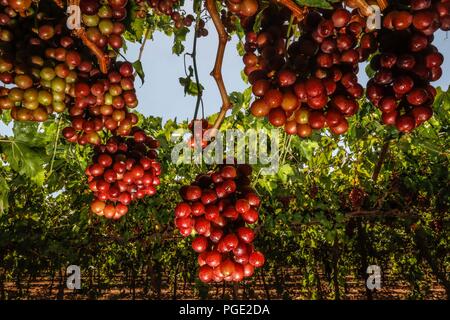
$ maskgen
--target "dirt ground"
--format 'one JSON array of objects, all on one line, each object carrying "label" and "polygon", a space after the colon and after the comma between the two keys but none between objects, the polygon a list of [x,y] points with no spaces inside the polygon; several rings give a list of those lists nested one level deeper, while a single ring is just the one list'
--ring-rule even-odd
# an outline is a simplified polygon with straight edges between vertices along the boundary
[{"label": "dirt ground", "polygon": [[[216,284],[200,287],[194,283],[183,281],[182,276],[177,279],[176,288],[173,283],[163,278],[158,286],[142,279],[135,279],[135,286],[130,286],[130,280],[123,277],[118,277],[107,284],[100,284],[92,282],[83,284],[80,290],[68,290],[64,279],[56,278],[52,281],[49,277],[33,279],[29,279],[18,284],[14,282],[5,282],[0,289],[0,299],[12,300],[17,299],[67,299],[72,300],[95,299],[101,300],[160,299],[291,299],[335,299],[335,290],[326,279],[322,279],[313,291],[302,285],[304,278],[297,276],[284,281],[283,285],[276,285],[275,279],[258,277],[253,283],[244,283],[234,286],[230,284]],[[364,280],[348,277],[344,285],[340,287],[339,299],[356,300],[373,299],[377,300],[396,299],[423,299],[432,300],[447,299],[446,293],[443,287],[437,282],[421,283],[419,291],[416,282],[416,291],[410,283],[387,278],[381,284],[381,290],[370,291],[366,290]]]}]

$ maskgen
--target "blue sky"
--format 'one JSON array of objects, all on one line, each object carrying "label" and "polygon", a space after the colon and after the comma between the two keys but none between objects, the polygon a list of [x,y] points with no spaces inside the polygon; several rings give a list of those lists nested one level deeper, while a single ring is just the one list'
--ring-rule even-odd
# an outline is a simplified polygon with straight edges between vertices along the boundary
[{"label": "blue sky", "polygon": [[[154,39],[147,42],[142,61],[146,77],[145,83],[141,86],[139,78],[136,83],[139,102],[137,110],[145,115],[150,115],[162,117],[163,121],[176,118],[180,120],[192,119],[195,105],[196,98],[191,96],[184,96],[184,92],[178,81],[179,77],[184,77],[184,69],[183,56],[172,55],[172,47],[173,39],[161,33],[154,33]],[[208,23],[209,36],[198,39],[197,55],[200,80],[205,89],[203,98],[205,109],[205,115],[209,115],[219,111],[221,100],[214,81],[209,74],[214,64],[217,45],[217,37],[212,23]],[[228,92],[237,91],[243,91],[247,86],[242,80],[240,75],[243,65],[242,61],[236,50],[236,37],[228,43],[223,64],[223,76]],[[446,57],[443,67],[444,73],[442,78],[433,84],[447,89],[450,84],[450,56],[448,52],[450,48],[450,40],[445,32],[437,32],[434,43]],[[126,56],[128,60],[133,61],[138,57],[139,44],[128,44],[128,50]],[[192,50],[192,34],[190,33],[185,44],[187,52]],[[10,129],[0,122],[0,134],[10,134]],[[367,78],[362,71],[361,76],[361,83],[365,85]],[[186,62],[190,63],[189,57]]]}]

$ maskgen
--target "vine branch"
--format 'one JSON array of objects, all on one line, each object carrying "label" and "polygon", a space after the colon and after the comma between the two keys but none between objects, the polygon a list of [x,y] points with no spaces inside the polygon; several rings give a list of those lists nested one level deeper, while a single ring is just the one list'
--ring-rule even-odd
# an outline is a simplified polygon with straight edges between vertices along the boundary
[{"label": "vine branch", "polygon": [[96,57],[98,61],[100,69],[101,72],[105,74],[108,72],[109,62],[110,64],[110,59],[101,49],[96,46],[97,45],[90,40],[89,40],[85,31],[83,28],[78,29],[74,30],[74,34],[81,39],[84,44],[89,48]]},{"label": "vine branch", "polygon": [[345,4],[351,8],[358,8],[360,11],[364,16],[368,16],[372,15],[373,11],[371,7],[369,5],[365,0],[346,0],[345,3]]},{"label": "vine branch", "polygon": [[196,120],[198,115],[200,104],[202,100],[202,94],[203,94],[202,90],[200,86],[200,82],[198,73],[197,60],[197,38],[198,40],[197,32],[199,24],[200,18],[200,7],[197,13],[195,28],[193,45],[193,49],[191,55],[191,56],[193,63],[194,74],[196,83],[197,91],[197,97],[194,115],[194,120]]},{"label": "vine branch", "polygon": [[[363,0],[346,0],[345,3],[348,7],[355,8],[359,9],[362,14],[367,17],[373,15],[374,11],[367,1]],[[381,11],[383,11],[387,8],[389,4],[387,0],[376,0],[377,4]]]},{"label": "vine branch", "polygon": [[[88,38],[85,29],[81,27],[73,31],[74,35],[81,39],[83,43],[87,46],[96,57],[98,61],[100,70],[102,73],[107,74],[108,70],[110,59],[101,49],[97,47],[97,45]],[[80,0],[67,0],[67,5],[69,6],[71,5],[80,6]],[[62,0],[53,0],[56,4],[63,7]]]},{"label": "vine branch", "polygon": [[290,10],[295,17],[296,17],[298,21],[302,21],[306,15],[306,14],[308,11],[307,7],[302,7],[304,8],[299,7],[294,1],[290,0],[274,0],[275,2],[284,6]]},{"label": "vine branch", "polygon": [[221,96],[222,102],[222,106],[220,110],[219,114],[215,122],[211,131],[212,132],[211,137],[215,137],[215,136],[225,117],[227,112],[231,108],[231,103],[225,87],[222,75],[222,66],[226,44],[228,40],[228,35],[223,25],[216,6],[215,0],[206,0],[206,8],[213,22],[217,32],[219,42],[216,57],[215,64],[213,69],[211,75],[215,80],[219,90]]},{"label": "vine branch", "polygon": [[149,34],[151,30],[148,26],[145,32],[144,38],[139,50],[138,59],[136,60],[140,61],[142,58],[146,43],[148,39]]},{"label": "vine branch", "polygon": [[411,215],[406,212],[402,212],[402,211],[397,209],[393,209],[393,210],[384,211],[378,210],[360,210],[347,213],[346,216],[347,218],[362,217],[376,217],[397,216],[409,216]]},{"label": "vine branch", "polygon": [[54,162],[55,160],[58,143],[60,131],[61,122],[62,120],[62,116],[60,116],[58,120],[57,129],[57,131],[55,135],[54,145],[53,149],[53,153],[51,161],[49,173],[48,175],[50,176],[53,170]]},{"label": "vine branch", "polygon": [[387,139],[382,147],[379,158],[374,170],[372,177],[373,182],[376,183],[378,179],[378,177],[381,171],[382,166],[387,154],[389,147],[390,139]]},{"label": "vine branch", "polygon": [[[141,61],[144,51],[146,43],[148,39],[149,34],[151,29],[148,27],[147,26],[144,36],[144,38],[141,45],[139,49],[138,58],[137,56],[137,61]],[[134,75],[135,78],[138,73],[136,70],[135,70],[133,75]],[[119,53],[127,62],[127,59],[119,52]]]},{"label": "vine branch", "polygon": [[63,0],[53,0],[58,7],[62,8],[64,7]]},{"label": "vine branch", "polygon": [[389,4],[387,0],[377,0],[378,6],[380,7],[381,11],[383,11],[387,8]]}]

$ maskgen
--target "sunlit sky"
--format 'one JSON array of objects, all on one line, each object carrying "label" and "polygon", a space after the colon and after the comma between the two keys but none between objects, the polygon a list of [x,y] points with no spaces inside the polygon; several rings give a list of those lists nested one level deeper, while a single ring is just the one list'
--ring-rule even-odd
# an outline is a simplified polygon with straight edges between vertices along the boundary
[{"label": "sunlit sky", "polygon": [[[137,110],[145,115],[150,115],[162,117],[163,121],[176,118],[180,120],[192,119],[194,112],[196,98],[191,96],[185,96],[184,91],[179,82],[179,77],[184,77],[184,67],[183,56],[172,55],[173,38],[158,32],[154,34],[153,40],[149,40],[146,45],[142,61],[146,77],[145,82],[142,86],[139,79],[136,80],[137,94],[140,102]],[[205,109],[205,116],[218,112],[221,105],[220,97],[214,81],[209,74],[214,64],[217,45],[217,37],[213,26],[210,21],[207,25],[209,36],[198,39],[197,54],[200,81],[205,88],[203,98]],[[237,39],[235,37],[228,43],[223,64],[223,75],[226,86],[229,92],[236,91],[243,91],[247,86],[241,78],[241,72],[243,65],[241,58],[238,54],[236,48]],[[438,32],[435,36],[435,44],[447,58],[442,67],[444,71],[442,79],[432,84],[447,89],[450,84],[450,56],[448,52],[450,48],[450,40],[445,32]],[[128,43],[128,50],[125,55],[130,62],[137,59],[140,45]],[[0,122],[0,135],[10,134],[11,130]],[[193,39],[191,32],[185,44],[187,51],[191,51]],[[368,81],[363,67],[360,76],[363,86]],[[188,56],[187,63],[191,61]]]}]

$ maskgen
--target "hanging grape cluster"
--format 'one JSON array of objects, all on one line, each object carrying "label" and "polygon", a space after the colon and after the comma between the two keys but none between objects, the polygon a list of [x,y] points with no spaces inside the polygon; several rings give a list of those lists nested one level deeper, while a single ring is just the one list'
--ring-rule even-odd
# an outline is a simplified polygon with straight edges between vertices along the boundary
[{"label": "hanging grape cluster", "polygon": [[115,220],[119,219],[128,212],[128,207],[132,202],[143,198],[147,196],[152,196],[156,194],[156,188],[160,183],[161,166],[157,159],[157,149],[159,145],[158,141],[149,136],[142,130],[137,127],[133,127],[132,133],[132,137],[122,137],[114,136],[109,139],[105,145],[96,146],[93,159],[93,163],[86,169],[90,189],[94,194],[94,199],[91,204],[91,210],[96,214],[106,218]]},{"label": "hanging grape cluster", "polygon": [[[38,7],[26,6],[24,1],[3,1],[0,22],[2,35],[1,40],[0,80],[8,86],[1,89],[1,108],[11,110],[12,118],[19,121],[46,121],[53,112],[61,113],[68,110],[74,127],[65,129],[65,136],[71,141],[79,140],[80,144],[90,143],[95,144],[100,143],[100,137],[95,133],[104,127],[111,131],[115,130],[113,120],[102,119],[98,116],[110,117],[114,115],[117,123],[127,117],[128,121],[135,120],[127,114],[126,107],[134,108],[137,104],[134,88],[133,68],[128,63],[122,64],[116,63],[114,58],[108,75],[103,75],[89,46],[85,45],[85,38],[98,50],[107,49],[111,52],[123,45],[122,33],[126,29],[121,21],[126,17],[126,1],[113,1],[101,2],[84,0],[80,2],[84,27],[81,32],[68,30],[66,23],[67,15],[54,1],[41,2]],[[75,135],[74,128],[84,134]],[[12,8],[20,8],[21,12],[17,12]],[[122,125],[120,132],[126,133]]]},{"label": "hanging grape cluster", "polygon": [[65,26],[65,15],[53,2],[49,1],[41,4],[37,14],[27,1],[1,1],[0,6],[0,50],[1,54],[0,63],[0,81],[6,86],[1,89],[0,109],[10,110],[12,118],[19,121],[46,121],[51,114],[64,112],[69,104],[74,93],[74,87],[79,75],[84,73],[89,69],[92,73],[96,72],[89,59],[82,61],[80,55],[75,49],[81,43],[76,39],[72,38]]},{"label": "hanging grape cluster", "polygon": [[238,282],[254,274],[254,268],[262,267],[265,261],[264,256],[261,252],[255,250],[253,243],[255,236],[255,231],[251,228],[259,219],[258,209],[260,205],[260,198],[250,186],[251,167],[247,165],[223,165],[216,170],[197,176],[195,182],[188,186],[183,186],[180,190],[183,201],[175,207],[175,224],[182,235],[186,237],[194,233],[196,235],[192,243],[193,250],[198,253],[199,275],[200,280],[207,283],[211,282],[230,281]]},{"label": "hanging grape cluster", "polygon": [[192,149],[196,149],[198,147],[202,149],[206,148],[208,146],[209,142],[205,139],[207,130],[208,130],[212,129],[212,125],[205,119],[200,119],[202,120],[193,120],[190,122],[188,127],[191,133],[188,144]]},{"label": "hanging grape cluster", "polygon": [[450,8],[450,1],[415,0],[410,2],[409,6],[405,3],[394,4],[387,8],[383,20],[383,27],[378,36],[379,52],[371,61],[372,69],[377,72],[367,85],[367,97],[382,113],[383,124],[395,126],[401,132],[410,132],[431,118],[433,112],[432,107],[437,90],[430,83],[437,80],[443,75],[441,67],[444,57],[433,44],[434,34],[440,27],[444,30],[448,30],[448,24]]},{"label": "hanging grape cluster", "polygon": [[73,104],[69,108],[69,112],[71,119],[71,126],[64,128],[63,135],[69,142],[76,142],[82,145],[88,143],[96,145],[101,144],[101,132],[110,132],[115,135],[124,136],[129,135],[133,126],[137,124],[138,118],[134,113],[129,112],[129,109],[137,107],[138,102],[134,87],[134,71],[132,65],[128,62],[116,62],[110,69],[107,75],[100,74],[96,77],[93,77],[77,82],[75,86],[75,99]]},{"label": "hanging grape cluster", "polygon": [[12,118],[19,121],[46,121],[52,113],[67,112],[70,125],[62,130],[62,134],[68,141],[83,145],[90,144],[95,146],[93,162],[86,170],[89,186],[95,196],[91,206],[92,212],[110,219],[118,219],[128,212],[128,205],[132,202],[155,194],[162,168],[156,159],[158,142],[136,127],[139,118],[129,110],[136,107],[138,102],[134,86],[134,70],[131,63],[117,61],[117,50],[123,46],[124,20],[128,13],[127,0],[112,0],[104,1],[80,0],[81,29],[69,30],[66,23],[65,2],[45,1],[38,3],[27,1],[1,1],[0,28],[1,41],[0,80],[6,85],[0,89],[0,109],[10,109]]},{"label": "hanging grape cluster", "polygon": [[171,19],[175,28],[178,29],[185,27],[190,27],[196,18],[191,14],[185,14],[183,10],[180,9],[180,0],[137,0],[136,3],[138,6],[136,13],[137,17],[144,18],[147,14],[150,8],[157,14],[162,15],[169,16]]},{"label": "hanging grape cluster", "polygon": [[128,0],[111,0],[103,2],[95,0],[80,0],[80,7],[82,15],[81,19],[83,26],[86,30],[87,38],[95,44],[99,48],[107,52],[112,56],[116,55],[114,51],[122,48],[124,42],[122,35],[125,31],[125,26],[123,22],[127,16],[127,8]]},{"label": "hanging grape cluster", "polygon": [[[364,35],[365,20],[355,13],[350,12],[343,8],[337,7],[333,10],[325,11],[310,11],[300,26],[303,34],[291,43],[287,43],[292,27],[288,23],[290,16],[289,12],[275,8],[265,11],[261,24],[261,30],[256,33],[252,30],[247,30],[245,47],[246,53],[243,58],[245,66],[244,71],[252,86],[253,94],[258,98],[252,103],[250,111],[255,117],[267,117],[270,123],[277,127],[284,127],[286,133],[307,137],[311,135],[313,130],[319,130],[328,126],[335,135],[345,133],[348,129],[348,118],[358,111],[358,99],[363,96],[364,89],[358,82],[357,74],[359,70],[358,64],[372,53],[376,48],[370,45],[372,35]],[[360,47],[360,43],[366,44],[366,48]]]}]

